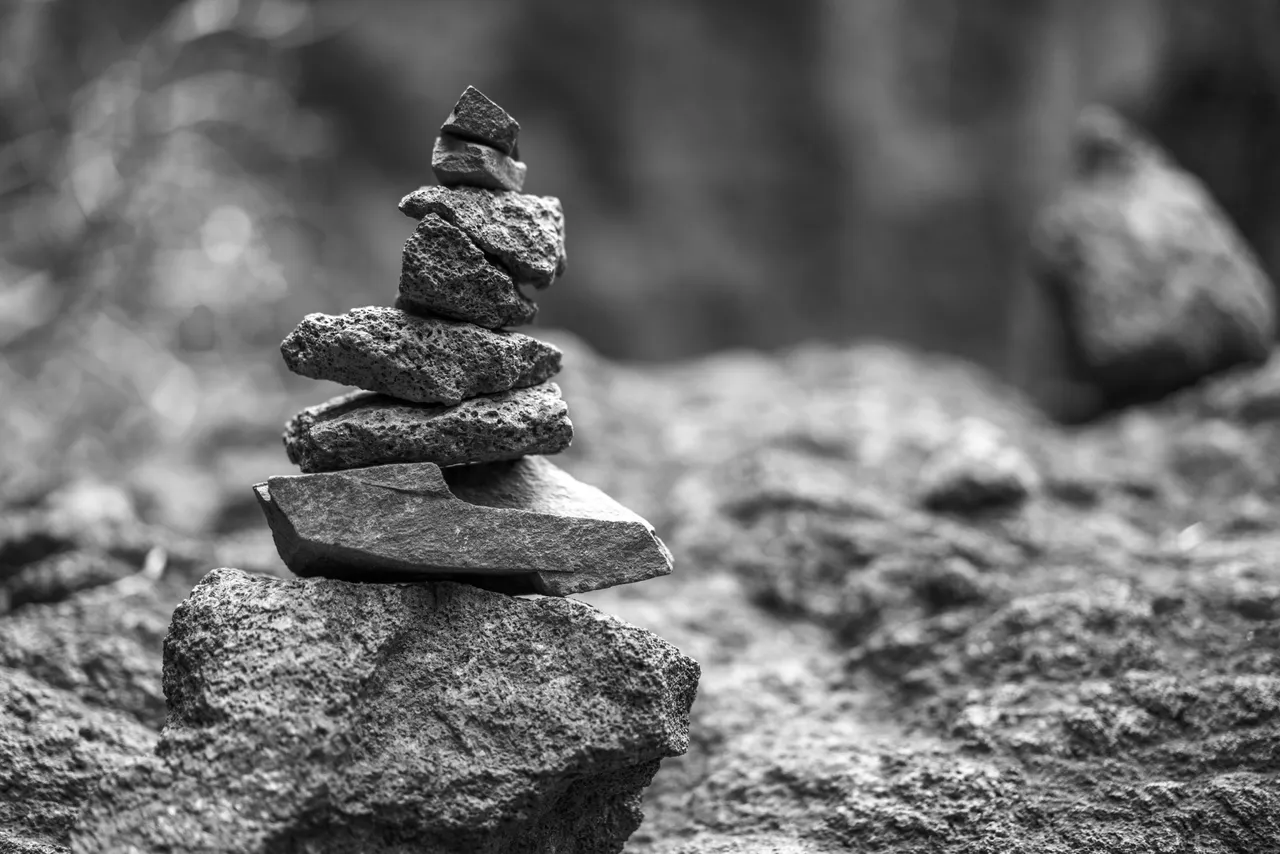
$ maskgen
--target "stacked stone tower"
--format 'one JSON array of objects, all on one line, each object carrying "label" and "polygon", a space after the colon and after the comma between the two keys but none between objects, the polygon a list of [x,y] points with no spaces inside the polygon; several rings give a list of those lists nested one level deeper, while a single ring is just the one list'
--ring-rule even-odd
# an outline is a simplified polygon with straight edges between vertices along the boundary
[{"label": "stacked stone tower", "polygon": [[288,456],[305,474],[276,477],[254,487],[282,558],[295,574],[359,581],[460,580],[501,592],[565,595],[670,573],[671,555],[646,521],[545,459],[569,446],[574,432],[560,390],[550,379],[561,369],[561,353],[556,347],[508,328],[532,322],[538,307],[521,288],[546,289],[565,269],[564,217],[559,199],[522,194],[526,168],[519,158],[517,121],[484,95],[469,86],[445,122],[433,149],[432,168],[441,185],[421,187],[400,201],[400,210],[419,222],[404,248],[399,294],[394,306],[355,308],[342,315],[309,314],[284,341],[281,350],[290,369],[306,377],[336,381],[360,389],[303,411],[289,421],[284,438]]}]

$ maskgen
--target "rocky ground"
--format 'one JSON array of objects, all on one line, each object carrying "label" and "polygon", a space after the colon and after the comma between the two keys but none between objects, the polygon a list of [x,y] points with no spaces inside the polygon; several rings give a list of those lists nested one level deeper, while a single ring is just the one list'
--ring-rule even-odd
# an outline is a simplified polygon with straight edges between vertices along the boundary
[{"label": "rocky ground", "polygon": [[[665,761],[644,798],[645,821],[627,845],[633,852],[984,852],[1149,851],[1262,852],[1280,849],[1280,677],[1280,541],[1273,532],[1280,487],[1274,452],[1280,441],[1280,360],[1203,383],[1172,398],[1069,430],[1050,424],[1013,391],[962,363],[871,344],[847,348],[809,346],[786,354],[728,353],[665,368],[608,364],[572,339],[556,338],[566,352],[560,382],[578,437],[562,464],[652,520],[677,557],[674,575],[579,597],[665,639],[702,664],[688,754]],[[27,506],[10,506],[0,524],[0,851],[64,851],[80,804],[109,771],[155,748],[166,714],[161,685],[161,647],[173,610],[207,571],[219,565],[284,576],[263,521],[253,516],[250,484],[226,479],[216,533],[184,538],[139,522],[125,492],[74,484]]]}]

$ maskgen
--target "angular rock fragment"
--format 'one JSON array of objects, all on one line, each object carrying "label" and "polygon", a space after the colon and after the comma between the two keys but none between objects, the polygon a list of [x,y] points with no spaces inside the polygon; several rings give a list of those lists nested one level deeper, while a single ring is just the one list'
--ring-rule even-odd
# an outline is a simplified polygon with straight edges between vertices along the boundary
[{"label": "angular rock fragment", "polygon": [[504,154],[515,158],[519,157],[518,145],[519,123],[502,108],[472,86],[468,86],[441,127],[441,133],[463,140],[477,142],[497,149]]},{"label": "angular rock fragment", "polygon": [[492,191],[471,187],[424,186],[403,198],[398,208],[406,215],[419,220],[431,212],[462,230],[487,254],[496,258],[519,284],[529,284],[539,288],[548,286],[566,267],[564,214],[558,198]]},{"label": "angular rock fragment", "polygon": [[[1081,386],[1096,389],[1096,410],[1157,398],[1236,364],[1265,362],[1274,337],[1275,304],[1272,287],[1247,245],[1197,180],[1177,167],[1157,146],[1108,110],[1094,107],[1083,114],[1076,131],[1074,176],[1061,197],[1042,214],[1033,244],[1033,272],[1063,325],[1065,357],[1061,387]],[[1066,413],[1063,417],[1088,418],[1091,412]]]},{"label": "angular rock fragment", "polygon": [[76,851],[560,852],[618,852],[641,821],[640,796],[663,759],[688,749],[688,717],[699,677],[698,664],[658,637],[574,600],[514,598],[459,584],[368,585],[321,579],[277,580],[219,568],[209,573],[174,612],[164,656],[164,686],[170,712],[157,754],[105,779],[87,801],[71,838]]},{"label": "angular rock fragment", "polygon": [[441,467],[513,459],[532,454],[555,454],[569,446],[574,432],[558,387],[552,382],[536,386],[472,398],[452,407],[429,404],[413,404],[368,392],[352,392],[301,412],[288,423],[283,439],[290,460],[307,473],[340,470],[394,463],[432,462]]},{"label": "angular rock fragment", "polygon": [[469,397],[539,384],[559,372],[561,353],[556,347],[516,332],[492,331],[470,324],[416,316],[394,308],[368,307],[355,309],[343,315],[310,314],[284,339],[280,350],[289,369],[308,378],[330,380],[414,402],[454,405]]},{"label": "angular rock fragment", "polygon": [[509,275],[486,259],[483,252],[460,230],[434,214],[426,214],[404,246],[399,292],[403,307],[409,311],[433,313],[453,319],[467,321],[489,328],[527,324],[537,315],[537,306],[521,293]]},{"label": "angular rock fragment", "polygon": [[929,510],[963,512],[1014,508],[1022,504],[1040,485],[1039,475],[1027,456],[993,425],[978,419],[967,419],[960,424],[949,443],[935,451],[920,471],[918,489],[920,503]]},{"label": "angular rock fragment", "polygon": [[489,146],[444,135],[437,138],[433,148],[431,164],[437,180],[446,187],[467,186],[518,192],[522,190],[527,172],[526,165]]},{"label": "angular rock fragment", "polygon": [[647,522],[594,487],[583,484],[540,456],[513,461],[442,469],[430,463],[390,465],[310,475],[275,477],[254,487],[284,563],[296,574],[362,581],[404,581],[430,578],[460,579],[495,591],[563,596],[669,574],[672,556]]}]

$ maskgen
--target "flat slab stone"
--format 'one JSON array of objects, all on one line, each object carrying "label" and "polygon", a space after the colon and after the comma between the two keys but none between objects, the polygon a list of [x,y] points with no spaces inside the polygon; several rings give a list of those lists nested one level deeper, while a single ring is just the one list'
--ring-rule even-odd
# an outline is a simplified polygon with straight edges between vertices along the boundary
[{"label": "flat slab stone", "polygon": [[[169,711],[158,749],[98,779],[90,762],[63,797],[88,796],[66,811],[79,814],[69,845],[74,852],[364,852],[368,854],[515,852],[530,854],[618,852],[641,823],[640,797],[664,759],[688,751],[689,714],[700,675],[698,663],[657,636],[572,599],[511,597],[451,582],[378,586],[321,579],[275,579],[224,568],[210,571],[174,611],[164,647],[163,685]],[[44,737],[74,742],[75,731],[54,730]],[[93,738],[88,748],[110,754]]]},{"label": "flat slab stone", "polygon": [[471,186],[490,189],[519,192],[523,187],[527,172],[525,164],[489,146],[444,135],[437,138],[433,148],[431,164],[433,172],[440,183],[445,186]]},{"label": "flat slab stone", "polygon": [[512,278],[501,268],[491,263],[464,232],[434,214],[427,213],[404,246],[399,291],[404,308],[410,311],[432,313],[490,328],[525,324],[531,322],[537,314],[537,304],[522,294]]},{"label": "flat slab stone", "polygon": [[421,219],[431,212],[462,230],[487,254],[496,258],[518,283],[546,288],[566,267],[564,215],[559,199],[553,197],[494,191],[470,187],[424,186],[403,198],[399,205],[401,211],[412,218]]},{"label": "flat slab stone", "polygon": [[477,142],[494,148],[507,155],[519,158],[518,145],[519,123],[502,108],[474,87],[468,86],[441,127],[442,134],[450,135],[459,139]]},{"label": "flat slab stone", "polygon": [[560,371],[561,353],[558,348],[517,332],[487,330],[472,324],[414,315],[392,307],[356,308],[343,315],[310,314],[284,339],[280,350],[289,369],[308,378],[329,380],[413,402],[454,405],[467,398],[540,384]]},{"label": "flat slab stone", "polygon": [[444,469],[429,463],[390,465],[317,474],[275,477],[253,487],[270,525],[282,560],[295,574],[359,581],[398,581],[446,577],[509,593],[538,593],[562,596],[670,574],[673,559],[649,523],[599,490],[578,481],[543,457],[526,457],[516,461]]},{"label": "flat slab stone", "polygon": [[1112,111],[1090,107],[1079,119],[1074,142],[1074,172],[1062,195],[1041,215],[1032,244],[1033,272],[1049,306],[1060,316],[1064,353],[1061,386],[1081,401],[1074,414],[1050,400],[1049,407],[1069,418],[1084,418],[1104,409],[1155,399],[1233,365],[1265,362],[1274,338],[1275,310],[1273,288],[1248,246],[1198,180],[1178,167],[1158,146]]},{"label": "flat slab stone", "polygon": [[568,447],[574,434],[567,407],[555,383],[545,383],[536,386],[472,398],[454,406],[409,403],[366,391],[353,392],[300,412],[287,424],[283,439],[289,459],[307,473],[341,470],[394,463],[430,462],[442,466],[509,460],[532,454],[554,454]]}]

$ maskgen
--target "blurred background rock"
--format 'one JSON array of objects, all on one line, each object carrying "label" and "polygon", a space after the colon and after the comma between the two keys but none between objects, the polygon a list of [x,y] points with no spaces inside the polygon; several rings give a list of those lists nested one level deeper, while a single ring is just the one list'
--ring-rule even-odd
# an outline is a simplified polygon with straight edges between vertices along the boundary
[{"label": "blurred background rock", "polygon": [[[145,513],[182,529],[233,528],[253,509],[247,483],[288,469],[277,437],[283,419],[324,394],[284,371],[277,344],[305,313],[392,302],[410,223],[394,207],[401,195],[430,180],[429,155],[439,125],[466,84],[477,85],[520,119],[529,192],[561,196],[568,220],[570,271],[542,300],[542,325],[568,329],[610,358],[673,359],[729,347],[778,348],[811,338],[886,337],[970,358],[1008,372],[1024,231],[1062,171],[1069,123],[1084,102],[1110,102],[1146,126],[1184,166],[1204,179],[1276,277],[1280,257],[1280,2],[1269,0],[853,0],[714,0],[631,3],[620,0],[365,0],[10,0],[0,5],[0,453],[0,492],[12,501],[76,474],[126,480]],[[218,496],[223,482],[243,486],[245,503],[228,508]]]}]

